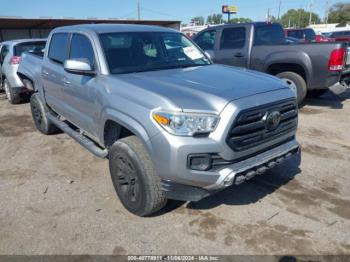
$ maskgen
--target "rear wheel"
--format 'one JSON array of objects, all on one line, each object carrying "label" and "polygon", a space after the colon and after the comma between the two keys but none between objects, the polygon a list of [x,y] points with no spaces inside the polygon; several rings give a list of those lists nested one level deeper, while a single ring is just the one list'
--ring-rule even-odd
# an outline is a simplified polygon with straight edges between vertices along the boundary
[{"label": "rear wheel", "polygon": [[124,207],[130,212],[139,216],[148,216],[160,210],[166,205],[167,199],[166,199],[163,191],[161,190],[160,179],[157,175],[152,162],[149,157],[148,153],[139,139],[135,136],[131,136],[119,140],[112,145],[109,152],[109,164],[112,181],[118,196]]},{"label": "rear wheel", "polygon": [[296,73],[292,72],[284,72],[276,75],[282,80],[296,93],[297,97],[297,101],[299,106],[302,104],[306,96],[307,92],[307,86],[305,81],[303,78],[303,77]]},{"label": "rear wheel", "polygon": [[8,100],[10,104],[17,104],[21,101],[20,98],[19,94],[13,91],[13,89],[11,88],[9,83],[7,79],[5,79],[4,82],[3,86],[6,94],[7,100]]},{"label": "rear wheel", "polygon": [[36,93],[31,96],[30,101],[32,116],[35,124],[38,130],[45,135],[56,134],[61,132],[59,128],[58,128],[52,123],[50,121],[46,116],[46,113],[50,111],[49,110],[45,104],[44,104],[40,98],[40,94]]}]

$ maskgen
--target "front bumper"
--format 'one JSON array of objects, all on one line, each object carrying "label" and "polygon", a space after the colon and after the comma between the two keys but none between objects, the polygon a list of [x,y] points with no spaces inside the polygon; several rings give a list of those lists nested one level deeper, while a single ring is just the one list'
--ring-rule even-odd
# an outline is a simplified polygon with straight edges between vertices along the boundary
[{"label": "front bumper", "polygon": [[[242,151],[235,151],[230,148],[226,140],[231,129],[233,122],[242,110],[250,109],[252,105],[257,106],[272,103],[286,99],[290,99],[293,95],[291,89],[284,89],[279,91],[260,94],[240,99],[228,104],[220,114],[220,120],[216,130],[207,137],[198,138],[173,136],[163,130],[149,140],[149,151],[158,174],[163,182],[180,185],[207,191],[214,191],[221,190],[233,184],[238,175],[246,173],[248,179],[253,176],[253,171],[259,168],[258,173],[264,171],[263,165],[268,165],[269,169],[273,166],[272,161],[279,162],[290,155],[288,154],[298,152],[299,145],[295,139],[295,130],[273,140]],[[212,168],[207,171],[194,170],[188,167],[188,157],[191,155],[200,155],[202,154],[210,154],[220,159],[220,164],[213,165]]]},{"label": "front bumper", "polygon": [[294,140],[274,148],[258,155],[239,162],[224,166],[217,170],[217,181],[213,184],[203,188],[187,185],[180,184],[167,180],[162,180],[162,189],[168,198],[185,201],[198,201],[206,197],[233,185],[239,185],[252,178],[258,175],[262,175],[268,170],[290,158],[294,155],[300,154],[300,148],[298,143]]}]

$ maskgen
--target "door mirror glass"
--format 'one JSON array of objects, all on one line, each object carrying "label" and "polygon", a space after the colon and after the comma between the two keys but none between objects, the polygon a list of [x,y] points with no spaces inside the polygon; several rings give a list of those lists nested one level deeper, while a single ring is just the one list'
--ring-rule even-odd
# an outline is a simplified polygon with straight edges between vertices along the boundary
[{"label": "door mirror glass", "polygon": [[87,59],[69,59],[64,62],[64,68],[67,72],[75,74],[88,75],[95,75],[95,73],[92,67]]}]

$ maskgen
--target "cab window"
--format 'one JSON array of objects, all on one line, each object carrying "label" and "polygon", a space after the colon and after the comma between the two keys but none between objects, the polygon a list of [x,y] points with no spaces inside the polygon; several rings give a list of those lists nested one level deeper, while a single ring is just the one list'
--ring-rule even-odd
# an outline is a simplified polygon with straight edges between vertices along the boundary
[{"label": "cab window", "polygon": [[67,60],[68,55],[67,52],[68,42],[69,38],[67,33],[57,33],[52,36],[50,43],[49,51],[48,56],[51,60],[57,63],[63,64],[65,60]]},{"label": "cab window", "polygon": [[245,46],[246,36],[246,28],[242,27],[238,27],[234,28],[228,28],[224,29],[222,33],[221,40],[220,49],[239,49],[244,47]]},{"label": "cab window", "polygon": [[210,30],[200,34],[198,37],[196,37],[195,41],[199,47],[200,47],[204,50],[212,50],[214,49],[216,33],[216,30]]}]

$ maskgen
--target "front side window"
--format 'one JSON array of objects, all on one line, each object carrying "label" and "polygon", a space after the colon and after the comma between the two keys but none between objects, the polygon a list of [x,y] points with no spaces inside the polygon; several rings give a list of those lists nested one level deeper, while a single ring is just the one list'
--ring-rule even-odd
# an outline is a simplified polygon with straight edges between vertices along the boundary
[{"label": "front side window", "polygon": [[68,42],[69,38],[67,33],[57,33],[52,36],[50,44],[48,57],[52,60],[58,63],[63,64],[66,59],[67,61],[68,53],[67,55]]},{"label": "front side window", "polygon": [[195,41],[199,47],[200,47],[204,50],[212,50],[214,49],[216,33],[216,30],[212,30],[201,33],[195,40]]},{"label": "front side window", "polygon": [[86,36],[79,34],[74,34],[71,41],[70,54],[69,59],[80,59],[87,60],[92,67],[93,67],[95,63],[94,54],[93,48],[90,41]]},{"label": "front side window", "polygon": [[159,70],[175,68],[181,68],[195,66],[209,65],[211,63],[206,57],[203,52],[194,45],[190,40],[180,33],[156,32],[123,32],[119,33],[105,33],[100,35],[101,43],[111,74],[119,74],[137,72]]},{"label": "front side window", "polygon": [[246,28],[242,27],[239,27],[235,28],[228,28],[224,29],[222,33],[221,40],[220,49],[237,49],[242,48],[245,46],[246,36]]}]

